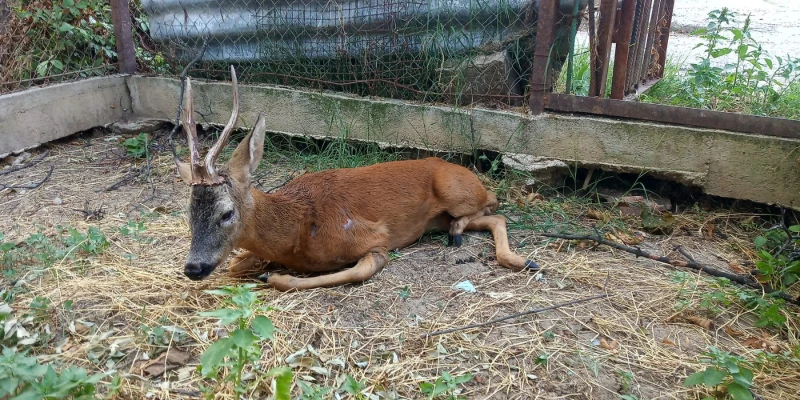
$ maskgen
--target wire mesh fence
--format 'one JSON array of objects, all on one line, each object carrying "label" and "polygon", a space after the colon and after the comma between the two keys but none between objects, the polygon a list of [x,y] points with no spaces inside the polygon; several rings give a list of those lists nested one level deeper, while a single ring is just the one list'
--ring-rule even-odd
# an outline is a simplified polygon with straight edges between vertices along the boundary
[{"label": "wire mesh fence", "polygon": [[[142,0],[141,5],[149,20],[149,36],[174,67],[185,65],[204,49],[202,58],[192,71],[192,75],[217,80],[227,80],[230,63],[235,65],[241,82],[260,82],[349,92],[361,95],[408,99],[429,102],[502,104],[521,105],[525,97],[535,49],[538,1],[520,0],[312,0],[261,2],[242,0]],[[575,0],[560,0],[561,13],[556,44],[545,51],[552,58],[556,75],[568,51],[568,27],[574,13]],[[585,11],[588,0],[577,0],[580,13]]]}]

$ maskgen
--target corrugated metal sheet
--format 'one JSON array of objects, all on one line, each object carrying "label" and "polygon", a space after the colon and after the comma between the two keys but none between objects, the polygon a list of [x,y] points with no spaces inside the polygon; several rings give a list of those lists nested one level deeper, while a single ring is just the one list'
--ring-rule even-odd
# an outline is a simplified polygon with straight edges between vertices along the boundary
[{"label": "corrugated metal sheet", "polygon": [[[451,0],[367,0],[333,1],[311,0],[302,1],[192,0],[142,0],[142,4],[149,17],[151,38],[159,42],[175,41],[188,44],[196,44],[206,37],[208,46],[204,59],[225,61],[307,59],[321,59],[339,57],[343,55],[360,56],[366,53],[376,55],[430,51],[460,52],[487,44],[500,42],[523,29],[521,19],[531,3],[536,10],[539,0]],[[560,9],[566,14],[571,14],[576,0],[560,0]],[[585,9],[589,0],[579,0],[581,9]],[[177,54],[187,58],[191,54]]]}]

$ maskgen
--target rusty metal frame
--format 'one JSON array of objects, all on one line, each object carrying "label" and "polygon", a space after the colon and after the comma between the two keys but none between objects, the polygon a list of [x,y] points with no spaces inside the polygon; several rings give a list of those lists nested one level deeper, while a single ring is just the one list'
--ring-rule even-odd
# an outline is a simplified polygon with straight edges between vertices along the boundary
[{"label": "rusty metal frame", "polygon": [[545,96],[552,91],[552,87],[550,67],[551,50],[555,41],[556,27],[558,15],[558,0],[541,0],[538,11],[537,30],[530,83],[530,95],[529,104],[531,113],[535,115],[544,112],[544,106]]},{"label": "rusty metal frame", "polygon": [[545,108],[552,111],[576,113],[605,116],[664,123],[702,128],[715,129],[792,139],[800,139],[800,121],[780,118],[765,117],[743,114],[696,109],[656,104],[651,104],[604,98],[577,96],[551,93],[546,97]]},{"label": "rusty metal frame", "polygon": [[118,62],[119,60],[119,72],[124,73],[131,74],[135,73],[137,69],[134,44],[132,37],[132,22],[128,0],[110,0],[112,19],[116,43]]}]

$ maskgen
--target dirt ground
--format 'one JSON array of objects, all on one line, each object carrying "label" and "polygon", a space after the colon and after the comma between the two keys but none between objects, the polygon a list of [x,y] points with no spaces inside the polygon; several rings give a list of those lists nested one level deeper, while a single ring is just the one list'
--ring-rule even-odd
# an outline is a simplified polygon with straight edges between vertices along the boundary
[{"label": "dirt ground", "polygon": [[[543,273],[513,273],[495,263],[491,238],[482,232],[466,235],[463,248],[445,247],[446,237],[437,234],[401,251],[386,269],[363,284],[282,294],[264,286],[257,289],[263,300],[275,309],[268,314],[279,331],[262,353],[263,370],[287,364],[287,357],[306,348],[306,363],[294,368],[295,380],[337,388],[346,374],[365,382],[369,398],[423,398],[418,384],[433,381],[445,371],[454,376],[470,373],[475,377],[459,389],[460,396],[473,399],[618,399],[623,393],[639,399],[691,399],[700,392],[681,386],[685,377],[703,367],[698,355],[710,345],[753,359],[758,351],[743,345],[744,338],[761,338],[787,352],[798,345],[796,314],[791,314],[785,333],[755,328],[755,318],[736,304],[722,305],[716,313],[702,313],[697,306],[712,284],[688,269],[685,282],[675,282],[665,265],[605,247],[548,240],[531,230],[511,229],[511,248],[543,266]],[[111,191],[106,190],[143,164],[125,157],[120,137],[83,135],[33,151],[33,157],[49,152],[39,164],[1,178],[4,185],[38,183],[52,167],[52,176],[38,188],[0,191],[0,229],[6,241],[19,242],[38,231],[51,238],[58,237],[58,226],[71,226],[84,233],[92,225],[104,233],[111,245],[99,254],[57,259],[49,269],[17,264],[22,273],[4,281],[2,289],[22,287],[12,308],[22,314],[36,297],[48,298],[52,307],[46,320],[27,330],[46,329],[52,333],[33,347],[44,360],[81,365],[93,371],[115,369],[125,377],[120,397],[135,399],[193,398],[199,396],[197,365],[201,352],[226,332],[216,327],[214,320],[196,315],[218,307],[219,299],[202,291],[244,282],[226,277],[222,269],[203,282],[191,282],[181,274],[191,235],[185,217],[188,187],[174,176],[170,152],[163,150],[151,159],[149,181],[145,173]],[[752,258],[752,241],[739,222],[753,216],[720,211],[677,213],[679,228],[670,236],[649,235],[629,227],[646,240],[641,247],[658,254],[678,256],[673,246],[680,245],[700,261],[727,271],[729,263],[743,263]],[[755,392],[765,399],[796,398],[800,380],[796,370],[763,362],[755,373]],[[422,339],[427,332],[481,322],[529,309],[545,307],[606,292],[609,297],[473,329]],[[585,208],[547,198],[525,207],[545,219],[566,215],[576,224],[587,224]],[[258,173],[260,189],[274,187],[301,166],[265,163]],[[140,368],[168,350],[188,355],[162,376],[150,377]],[[186,331],[181,337],[168,335],[166,343],[155,343],[142,328],[161,326],[169,332]],[[138,236],[122,234],[119,228],[140,221],[146,229]],[[688,322],[685,317],[695,315],[712,321],[709,329]],[[470,294],[453,286],[468,279],[477,291]],[[263,381],[253,399],[270,392],[268,380]],[[228,387],[218,388],[217,398],[235,398]],[[104,210],[100,218],[86,218],[86,211]],[[688,301],[688,311],[676,311],[675,304]],[[718,235],[702,235],[712,222]]]}]

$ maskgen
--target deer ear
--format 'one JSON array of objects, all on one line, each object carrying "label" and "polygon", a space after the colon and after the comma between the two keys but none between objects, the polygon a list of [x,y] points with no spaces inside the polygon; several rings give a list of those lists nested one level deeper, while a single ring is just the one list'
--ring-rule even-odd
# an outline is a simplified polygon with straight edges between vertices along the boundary
[{"label": "deer ear", "polygon": [[192,180],[191,169],[189,164],[176,159],[175,161],[179,176],[180,176],[182,181],[189,184]]},{"label": "deer ear", "polygon": [[229,175],[233,178],[242,183],[249,183],[251,175],[257,168],[263,155],[263,150],[266,128],[266,123],[262,114],[259,114],[255,125],[252,130],[239,144],[234,151],[228,165]]}]

